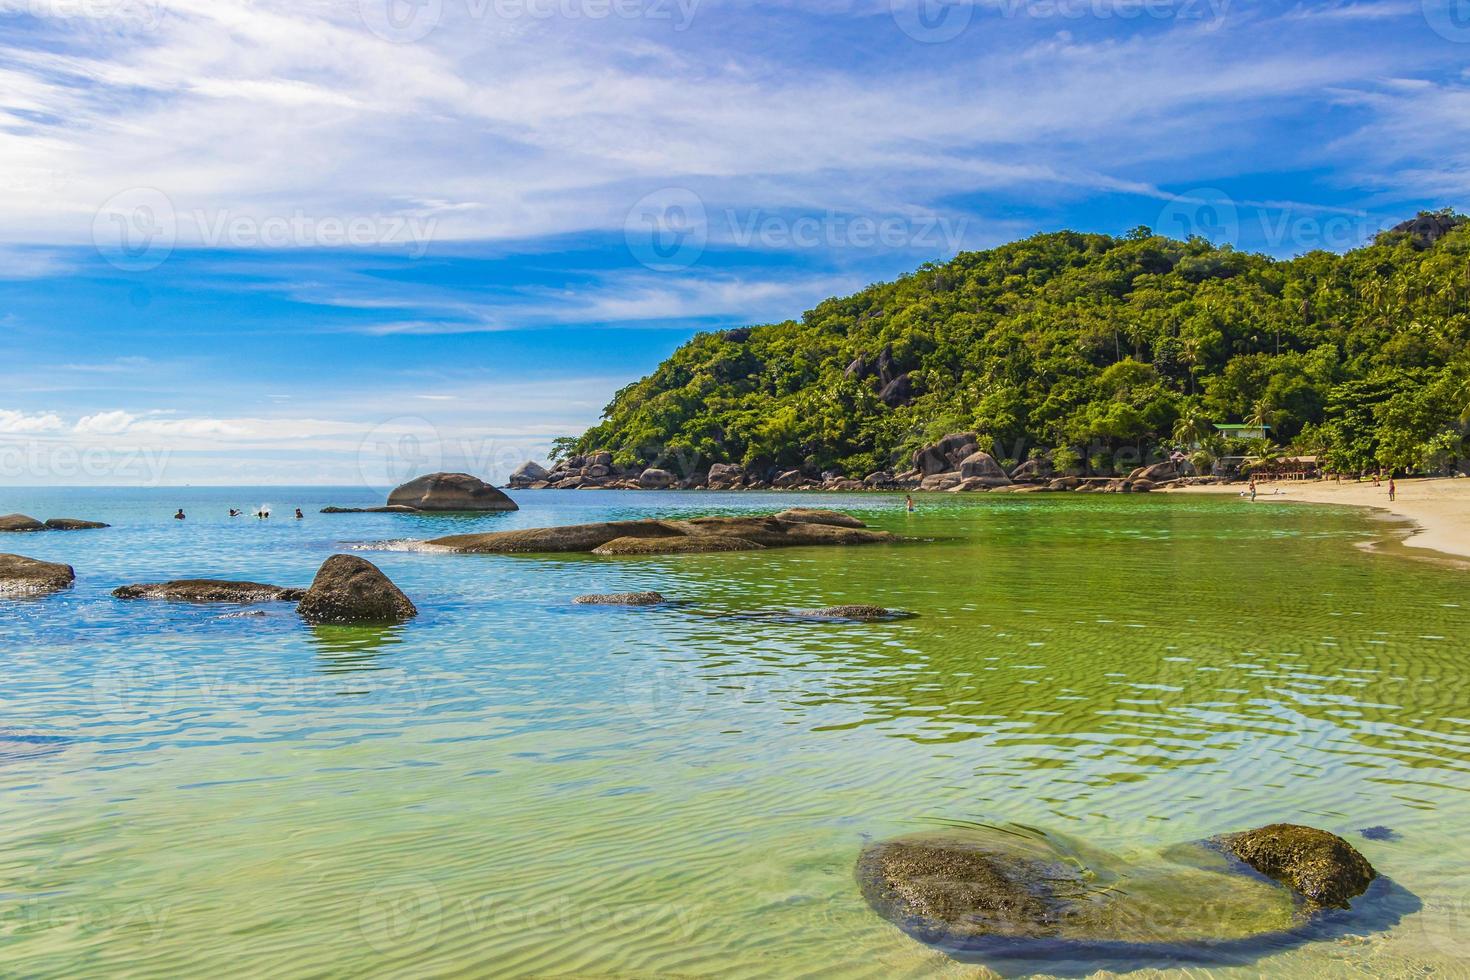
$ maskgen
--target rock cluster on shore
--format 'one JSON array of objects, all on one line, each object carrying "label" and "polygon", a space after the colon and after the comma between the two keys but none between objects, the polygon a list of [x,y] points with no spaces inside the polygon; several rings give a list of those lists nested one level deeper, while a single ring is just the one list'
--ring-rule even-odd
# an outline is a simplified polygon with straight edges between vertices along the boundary
[{"label": "rock cluster on shore", "polygon": [[510,478],[509,487],[516,489],[665,489],[839,491],[1062,492],[1145,492],[1186,481],[1203,480],[1188,461],[1167,461],[1136,468],[1126,476],[1092,477],[1056,472],[1045,458],[1030,459],[1012,466],[1009,472],[991,454],[981,450],[977,433],[955,433],[914,452],[908,470],[871,472],[861,477],[839,473],[769,467],[748,469],[724,462],[682,477],[665,469],[618,465],[609,451],[568,458],[549,470],[533,461],[523,464]]}]

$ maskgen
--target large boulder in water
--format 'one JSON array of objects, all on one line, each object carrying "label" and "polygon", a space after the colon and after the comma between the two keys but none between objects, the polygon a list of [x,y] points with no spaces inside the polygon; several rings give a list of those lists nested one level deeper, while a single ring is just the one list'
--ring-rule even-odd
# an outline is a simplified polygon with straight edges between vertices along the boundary
[{"label": "large boulder in water", "polygon": [[34,532],[47,530],[46,525],[40,521],[23,514],[0,515],[0,532]]},{"label": "large boulder in water", "polygon": [[140,599],[200,603],[234,603],[249,604],[276,601],[301,601],[307,590],[243,581],[198,579],[128,585],[113,589],[112,596],[129,600]]},{"label": "large boulder in water", "polygon": [[74,569],[69,565],[42,561],[14,554],[0,554],[0,596],[20,596],[45,594],[69,587],[75,580]]},{"label": "large boulder in water", "polygon": [[460,512],[483,511],[518,511],[518,506],[500,490],[469,474],[457,473],[436,473],[420,477],[395,489],[389,496],[387,504],[391,506],[404,506],[423,511]]},{"label": "large boulder in water", "polygon": [[1323,907],[1348,908],[1350,899],[1362,894],[1378,873],[1363,856],[1344,839],[1328,832],[1300,825],[1274,824],[1254,830],[1222,836],[1219,841],[1228,851],[1260,873],[1284,883],[1315,904]]},{"label": "large boulder in water", "polygon": [[352,555],[333,555],[321,566],[310,588],[300,602],[297,610],[303,618],[314,624],[384,624],[400,622],[418,615],[416,607],[379,568],[370,562]]},{"label": "large boulder in water", "polygon": [[642,489],[666,489],[678,482],[678,478],[671,472],[657,468],[649,468],[642,471],[637,482]]}]

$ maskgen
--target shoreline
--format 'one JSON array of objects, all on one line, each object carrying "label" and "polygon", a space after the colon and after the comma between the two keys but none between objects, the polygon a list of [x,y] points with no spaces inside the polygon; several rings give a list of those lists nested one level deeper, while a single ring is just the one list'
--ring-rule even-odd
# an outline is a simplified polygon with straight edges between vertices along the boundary
[{"label": "shoreline", "polygon": [[[1411,551],[1409,557],[1433,559],[1438,556],[1449,556],[1462,565],[1464,559],[1470,559],[1470,479],[1442,477],[1397,480],[1397,500],[1389,501],[1386,480],[1377,488],[1371,482],[1285,481],[1258,484],[1262,489],[1256,503],[1315,503],[1367,508],[1387,513],[1412,523],[1412,528],[1400,544]],[[1168,488],[1160,491],[1171,494],[1222,494],[1239,495],[1245,484],[1234,483]]]}]

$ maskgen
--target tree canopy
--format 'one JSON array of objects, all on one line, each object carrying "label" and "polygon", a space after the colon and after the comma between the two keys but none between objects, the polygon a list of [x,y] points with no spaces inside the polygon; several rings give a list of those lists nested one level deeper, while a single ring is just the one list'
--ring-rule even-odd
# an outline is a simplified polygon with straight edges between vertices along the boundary
[{"label": "tree canopy", "polygon": [[599,424],[565,447],[566,453],[610,449],[620,464],[674,464],[687,471],[719,462],[861,474],[902,466],[911,450],[950,431],[976,431],[1014,459],[1050,450],[1083,460],[1127,446],[1142,450],[1211,440],[1214,423],[1269,424],[1275,440],[1323,455],[1335,469],[1432,469],[1464,453],[1465,418],[1470,417],[1470,224],[1461,220],[1432,243],[1398,230],[1343,255],[1317,250],[1286,261],[1215,246],[1202,239],[1174,240],[1140,229],[1123,238],[1063,231],[959,256],[843,298],[828,299],[797,320],[695,336],[645,378],[618,392]]}]

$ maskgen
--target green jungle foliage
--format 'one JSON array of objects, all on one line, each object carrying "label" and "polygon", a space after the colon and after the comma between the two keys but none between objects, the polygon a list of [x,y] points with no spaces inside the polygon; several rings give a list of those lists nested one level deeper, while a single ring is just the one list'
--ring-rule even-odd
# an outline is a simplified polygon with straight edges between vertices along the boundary
[{"label": "green jungle foliage", "polygon": [[1219,438],[1213,423],[1269,424],[1274,445],[1255,444],[1248,451],[1280,454],[1288,447],[1322,456],[1328,468],[1351,472],[1379,467],[1435,472],[1462,458],[1470,405],[1470,222],[1463,222],[1432,243],[1395,230],[1346,255],[1315,251],[1287,261],[1217,247],[1202,239],[1170,240],[1142,227],[1123,238],[1063,231],[959,256],[845,298],[828,299],[796,321],[696,335],[647,377],[618,392],[599,425],[560,446],[561,454],[610,449],[620,464],[659,464],[689,472],[717,462],[853,474],[906,468],[910,452],[950,431],[974,431],[999,447],[996,456],[1016,460],[1050,453],[1058,464],[1105,460],[1127,446],[1133,457],[1177,446],[1215,454],[1248,450]]}]

